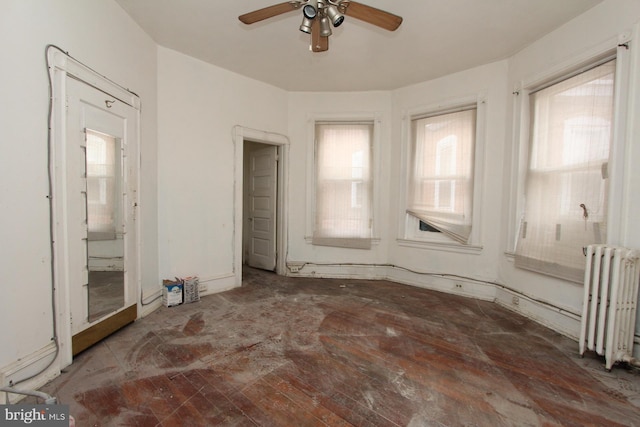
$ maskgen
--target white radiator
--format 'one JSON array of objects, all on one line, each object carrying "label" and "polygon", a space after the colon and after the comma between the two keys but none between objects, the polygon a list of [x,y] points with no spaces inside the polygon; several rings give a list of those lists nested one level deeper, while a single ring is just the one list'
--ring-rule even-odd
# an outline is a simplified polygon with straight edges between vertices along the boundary
[{"label": "white radiator", "polygon": [[589,245],[586,250],[586,266],[584,284],[584,294],[580,341],[580,356],[584,355],[585,350],[595,351],[597,354],[605,356],[606,370],[610,370],[614,363],[621,361],[630,361],[632,357],[640,272],[639,252],[631,249],[601,245]]}]

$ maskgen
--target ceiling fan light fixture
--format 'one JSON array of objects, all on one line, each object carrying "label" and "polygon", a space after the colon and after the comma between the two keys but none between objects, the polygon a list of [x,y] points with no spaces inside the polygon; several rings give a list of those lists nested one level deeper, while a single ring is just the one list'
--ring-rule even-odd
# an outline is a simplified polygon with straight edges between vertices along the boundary
[{"label": "ceiling fan light fixture", "polygon": [[314,19],[317,15],[318,9],[318,1],[316,0],[309,0],[305,6],[303,8],[303,12],[304,16],[310,20]]},{"label": "ceiling fan light fixture", "polygon": [[329,22],[329,19],[325,16],[323,16],[320,21],[320,36],[323,37],[328,37],[332,34],[331,25]]},{"label": "ceiling fan light fixture", "polygon": [[334,27],[338,27],[339,26],[343,23],[344,19],[344,15],[343,14],[339,12],[338,8],[334,5],[330,4],[330,5],[326,7],[326,12],[329,19]]},{"label": "ceiling fan light fixture", "polygon": [[310,19],[305,16],[303,16],[302,22],[299,28],[302,32],[309,34],[311,34],[312,30],[311,28],[312,26],[312,19]]},{"label": "ceiling fan light fixture", "polygon": [[332,32],[332,27],[338,27],[344,22],[345,16],[348,12],[350,18],[354,18],[368,23],[389,31],[394,31],[402,24],[402,17],[384,11],[355,1],[347,0],[289,0],[250,12],[239,16],[239,20],[245,24],[251,24],[296,10],[302,9],[303,17],[299,30],[311,35],[311,43],[310,47],[313,52],[324,52],[328,50],[330,36]]}]

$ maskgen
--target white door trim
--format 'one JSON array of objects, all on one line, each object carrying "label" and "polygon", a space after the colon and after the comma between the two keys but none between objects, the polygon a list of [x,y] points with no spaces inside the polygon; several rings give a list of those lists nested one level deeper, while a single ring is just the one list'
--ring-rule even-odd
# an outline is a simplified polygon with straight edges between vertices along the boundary
[{"label": "white door trim", "polygon": [[287,217],[288,207],[288,172],[289,140],[287,136],[281,134],[257,130],[237,125],[233,127],[234,156],[234,228],[233,251],[233,272],[236,286],[240,286],[242,281],[242,260],[243,238],[242,234],[243,224],[243,188],[244,158],[244,141],[250,141],[270,145],[278,146],[279,165],[278,169],[277,224],[277,250],[276,273],[282,275],[286,274],[286,258],[288,243]]},{"label": "white door trim", "polygon": [[[50,118],[49,116],[51,157],[50,159],[52,195],[55,207],[52,211],[52,235],[54,243],[54,275],[53,280],[56,291],[55,302],[59,351],[58,362],[60,369],[72,364],[72,338],[70,316],[70,290],[68,280],[68,265],[66,265],[65,254],[68,248],[65,212],[60,207],[61,203],[55,203],[58,198],[65,199],[66,188],[64,176],[60,177],[56,170],[64,172],[66,164],[64,146],[66,139],[66,124],[67,120],[66,101],[67,92],[66,83],[67,78],[74,78],[131,106],[136,110],[136,119],[135,142],[138,146],[135,159],[131,159],[132,164],[140,165],[140,98],[135,94],[125,89],[76,60],[55,46],[48,46],[47,51],[49,77],[52,85]],[[140,273],[140,233],[136,232],[135,247],[138,254],[136,270]],[[136,286],[138,313],[141,313],[140,300],[140,274],[138,274]],[[134,183],[136,193],[140,194],[140,173]],[[141,230],[140,212],[136,212],[136,229]]]}]

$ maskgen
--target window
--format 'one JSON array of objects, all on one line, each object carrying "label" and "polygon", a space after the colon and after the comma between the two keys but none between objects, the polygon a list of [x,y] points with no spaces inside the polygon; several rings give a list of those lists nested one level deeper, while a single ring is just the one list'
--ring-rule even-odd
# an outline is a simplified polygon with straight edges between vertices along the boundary
[{"label": "window", "polygon": [[437,230],[461,243],[467,244],[471,231],[473,195],[473,168],[474,160],[477,110],[475,106],[457,111],[413,118],[411,124],[412,145],[411,150],[409,191],[407,212],[428,226],[419,228],[423,230]]},{"label": "window", "polygon": [[589,244],[606,242],[607,183],[609,155],[612,136],[614,93],[615,59],[530,94],[530,117],[529,158],[525,189],[525,208],[516,247],[516,265],[522,268],[530,269],[581,283],[584,275],[584,259],[582,248]]},{"label": "window", "polygon": [[114,137],[87,129],[86,152],[87,206],[87,214],[88,232],[93,240],[111,240],[116,238],[116,186],[117,160],[116,151],[117,143]]},{"label": "window", "polygon": [[318,245],[360,248],[370,248],[372,231],[372,175],[371,166],[372,152],[373,123],[333,122],[317,122],[315,128],[315,158],[316,176],[315,225],[312,243]]}]

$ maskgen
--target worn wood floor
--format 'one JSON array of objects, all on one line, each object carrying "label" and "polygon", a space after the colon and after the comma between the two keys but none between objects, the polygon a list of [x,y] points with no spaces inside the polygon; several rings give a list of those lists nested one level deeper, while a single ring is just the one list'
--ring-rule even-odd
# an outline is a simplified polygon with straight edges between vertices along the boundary
[{"label": "worn wood floor", "polygon": [[79,355],[65,373],[42,389],[69,405],[78,426],[501,426],[640,426],[640,375],[634,370],[620,366],[606,374],[601,360],[591,354],[580,360],[574,342],[490,302],[484,302],[387,282],[284,278],[255,270],[246,270],[244,287],[203,298],[200,302],[158,310]]}]

